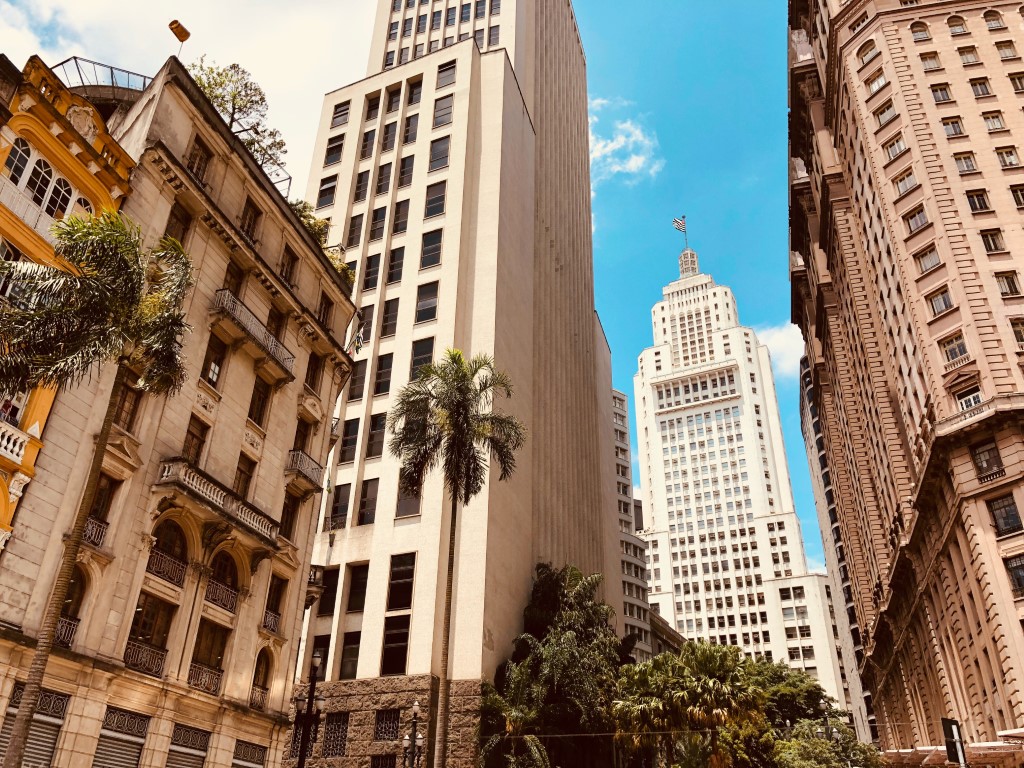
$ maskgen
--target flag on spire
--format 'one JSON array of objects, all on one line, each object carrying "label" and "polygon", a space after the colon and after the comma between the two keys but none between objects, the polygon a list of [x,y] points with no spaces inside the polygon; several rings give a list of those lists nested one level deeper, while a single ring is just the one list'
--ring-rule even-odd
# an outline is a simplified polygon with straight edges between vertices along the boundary
[{"label": "flag on spire", "polygon": [[682,215],[682,217],[674,219],[673,222],[675,228],[682,233],[686,234],[686,217]]}]

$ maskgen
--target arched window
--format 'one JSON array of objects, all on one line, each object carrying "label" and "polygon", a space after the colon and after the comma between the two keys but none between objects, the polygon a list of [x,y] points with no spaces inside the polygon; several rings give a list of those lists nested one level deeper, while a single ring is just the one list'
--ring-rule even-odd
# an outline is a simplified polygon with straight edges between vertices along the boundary
[{"label": "arched window", "polygon": [[72,189],[70,184],[64,178],[58,178],[50,194],[46,207],[46,213],[52,217],[59,219],[63,217],[69,206],[72,194]]},{"label": "arched window", "polygon": [[256,661],[250,695],[250,708],[263,712],[266,706],[271,674],[271,659],[269,651],[265,648],[259,652]]},{"label": "arched window", "polygon": [[859,61],[862,66],[877,57],[880,52],[873,41],[868,41],[858,50],[858,57]]},{"label": "arched window", "polygon": [[93,208],[91,203],[85,197],[78,197],[75,201],[72,211],[72,215],[77,216],[91,216],[93,213]]},{"label": "arched window", "polygon": [[238,575],[236,566],[231,556],[224,552],[220,552],[214,558],[212,564],[212,580],[217,582],[234,590],[237,590],[238,584]]},{"label": "arched window", "polygon": [[914,22],[910,27],[912,34],[913,40],[917,42],[930,40],[931,37],[928,26],[922,22]]},{"label": "arched window", "polygon": [[16,186],[20,181],[29,161],[31,152],[29,144],[23,139],[17,138],[5,162],[4,172]]},{"label": "arched window", "polygon": [[154,532],[155,542],[153,549],[180,562],[186,562],[188,555],[186,539],[180,527],[172,521],[166,520],[159,525]]},{"label": "arched window", "polygon": [[33,201],[36,205],[42,206],[47,196],[48,191],[53,179],[53,174],[51,166],[45,160],[39,159],[34,165],[28,181],[26,185],[26,192],[32,197]]},{"label": "arched window", "polygon": [[969,31],[962,16],[952,16],[948,18],[947,22],[951,35],[961,35],[965,34]]},{"label": "arched window", "polygon": [[1006,28],[1006,25],[1001,14],[994,10],[985,11],[984,18],[986,25],[989,30],[1001,30]]}]

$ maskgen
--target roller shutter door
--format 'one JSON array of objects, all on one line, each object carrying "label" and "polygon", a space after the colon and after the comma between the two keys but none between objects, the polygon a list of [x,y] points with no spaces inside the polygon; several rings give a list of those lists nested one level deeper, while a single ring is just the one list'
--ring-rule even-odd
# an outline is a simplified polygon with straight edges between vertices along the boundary
[{"label": "roller shutter door", "polygon": [[140,764],[144,742],[124,735],[101,731],[93,761],[92,768],[138,768]]},{"label": "roller shutter door", "polygon": [[192,750],[186,750],[173,746],[169,750],[165,768],[203,768],[205,761],[205,754]]},{"label": "roller shutter door", "polygon": [[[36,716],[31,725],[22,768],[51,768],[61,727],[61,722]],[[7,748],[14,725],[15,715],[14,711],[8,711],[0,731],[0,763],[6,753]]]}]

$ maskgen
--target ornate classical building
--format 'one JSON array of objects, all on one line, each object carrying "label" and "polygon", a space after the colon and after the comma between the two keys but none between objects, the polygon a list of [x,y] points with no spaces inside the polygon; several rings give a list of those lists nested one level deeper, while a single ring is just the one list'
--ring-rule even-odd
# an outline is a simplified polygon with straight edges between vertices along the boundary
[{"label": "ornate classical building", "polygon": [[[352,366],[343,343],[355,310],[347,283],[245,147],[215,111],[180,62],[171,58],[153,79],[75,58],[49,70],[34,57],[24,70],[0,152],[0,232],[18,248],[13,257],[52,259],[48,226],[71,208],[51,205],[63,183],[81,209],[107,209],[124,199],[122,211],[141,225],[146,245],[168,233],[181,241],[193,261],[196,283],[184,306],[192,329],[186,338],[187,383],[171,398],[151,397],[129,387],[119,401],[96,500],[44,683],[45,691],[31,729],[28,764],[96,767],[280,766],[304,610],[320,590],[310,588],[310,557],[326,456],[334,440],[331,412]],[[32,477],[12,515],[13,533],[0,559],[0,741],[3,753],[66,534],[76,512],[115,371],[105,367],[94,378],[58,394],[45,423],[30,394],[19,422],[33,453]],[[1,432],[0,462],[9,461],[7,432]],[[4,488],[3,506],[16,500],[13,489]]]},{"label": "ornate classical building", "polygon": [[1018,140],[1024,137],[1022,6],[1017,2],[914,0],[794,0],[790,3],[792,315],[807,339],[807,392],[820,431],[812,457],[825,473],[819,491],[831,490],[834,550],[844,569],[843,585],[865,690],[870,693],[882,746],[901,762],[921,762],[942,739],[941,718],[961,721],[971,763],[1019,764],[1022,753],[1007,741],[1024,730],[1024,543],[1019,505],[1024,503],[1021,416],[1024,403],[1024,303],[1020,281],[1024,244],[1019,218],[1024,196]]}]

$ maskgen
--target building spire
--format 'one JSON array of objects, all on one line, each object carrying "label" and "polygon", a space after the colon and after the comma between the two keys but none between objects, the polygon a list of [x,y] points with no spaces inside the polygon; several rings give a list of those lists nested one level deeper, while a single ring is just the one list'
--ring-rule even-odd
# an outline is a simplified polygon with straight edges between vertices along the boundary
[{"label": "building spire", "polygon": [[684,235],[685,248],[680,255],[679,260],[680,276],[683,278],[694,275],[699,274],[699,267],[697,253],[689,247],[686,220],[685,215],[673,220],[673,227]]}]

